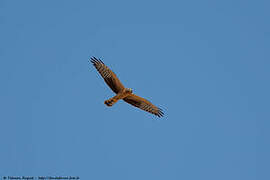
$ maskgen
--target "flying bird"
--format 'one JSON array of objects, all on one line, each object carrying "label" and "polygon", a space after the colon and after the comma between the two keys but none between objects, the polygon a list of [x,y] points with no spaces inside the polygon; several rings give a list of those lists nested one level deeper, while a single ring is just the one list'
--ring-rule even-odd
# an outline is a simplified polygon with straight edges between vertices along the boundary
[{"label": "flying bird", "polygon": [[151,103],[151,102],[145,99],[134,94],[133,95],[133,90],[130,88],[125,88],[123,84],[120,81],[114,72],[107,67],[101,60],[91,56],[91,60],[90,60],[94,67],[95,67],[106,83],[112,90],[112,91],[117,94],[113,97],[109,99],[104,102],[107,106],[111,106],[117,102],[118,100],[122,99],[126,102],[136,107],[153,114],[161,118],[164,114],[161,108],[159,108]]}]

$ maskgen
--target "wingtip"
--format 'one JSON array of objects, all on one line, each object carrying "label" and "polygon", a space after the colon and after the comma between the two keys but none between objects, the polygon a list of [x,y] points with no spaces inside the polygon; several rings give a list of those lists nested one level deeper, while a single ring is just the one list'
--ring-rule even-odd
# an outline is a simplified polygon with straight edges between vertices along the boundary
[{"label": "wingtip", "polygon": [[89,59],[94,60],[98,59],[94,56],[93,56]]},{"label": "wingtip", "polygon": [[160,108],[158,108],[158,111],[157,116],[160,118],[164,116],[164,113],[162,109]]},{"label": "wingtip", "polygon": [[104,64],[104,62],[100,59],[99,59],[94,56],[93,55],[90,59],[90,62],[95,65],[95,64],[100,63]]},{"label": "wingtip", "polygon": [[90,62],[94,64],[96,60],[96,59],[93,55],[90,59]]}]

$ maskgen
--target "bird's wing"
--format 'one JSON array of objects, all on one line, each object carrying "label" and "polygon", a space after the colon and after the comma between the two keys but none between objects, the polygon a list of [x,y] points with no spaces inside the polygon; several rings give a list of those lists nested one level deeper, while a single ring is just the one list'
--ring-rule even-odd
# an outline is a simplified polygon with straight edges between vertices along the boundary
[{"label": "bird's wing", "polygon": [[134,94],[132,94],[128,96],[123,99],[126,102],[136,107],[153,114],[159,117],[162,117],[164,114],[161,109],[157,107],[147,100]]},{"label": "bird's wing", "polygon": [[103,78],[106,83],[116,94],[124,90],[126,88],[123,85],[112,70],[109,69],[101,60],[94,57],[91,57],[91,61],[94,66]]}]

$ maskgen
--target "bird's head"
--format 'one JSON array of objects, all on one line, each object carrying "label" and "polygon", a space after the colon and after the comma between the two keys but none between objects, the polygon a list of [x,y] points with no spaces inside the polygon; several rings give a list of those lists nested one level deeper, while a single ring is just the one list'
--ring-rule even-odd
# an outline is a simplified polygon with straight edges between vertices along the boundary
[{"label": "bird's head", "polygon": [[126,92],[132,93],[134,91],[130,88],[126,88]]}]

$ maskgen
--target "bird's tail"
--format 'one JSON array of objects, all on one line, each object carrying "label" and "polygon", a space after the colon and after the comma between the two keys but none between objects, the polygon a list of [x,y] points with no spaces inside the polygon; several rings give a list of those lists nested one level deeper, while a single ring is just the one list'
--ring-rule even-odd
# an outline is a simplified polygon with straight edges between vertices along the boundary
[{"label": "bird's tail", "polygon": [[104,104],[108,105],[106,106],[111,106],[117,102],[118,100],[119,99],[112,97],[114,98],[111,98],[105,101]]},{"label": "bird's tail", "polygon": [[121,92],[119,93],[113,97],[109,99],[104,102],[107,106],[111,106],[117,102],[117,101],[126,97],[131,93],[129,92]]}]

